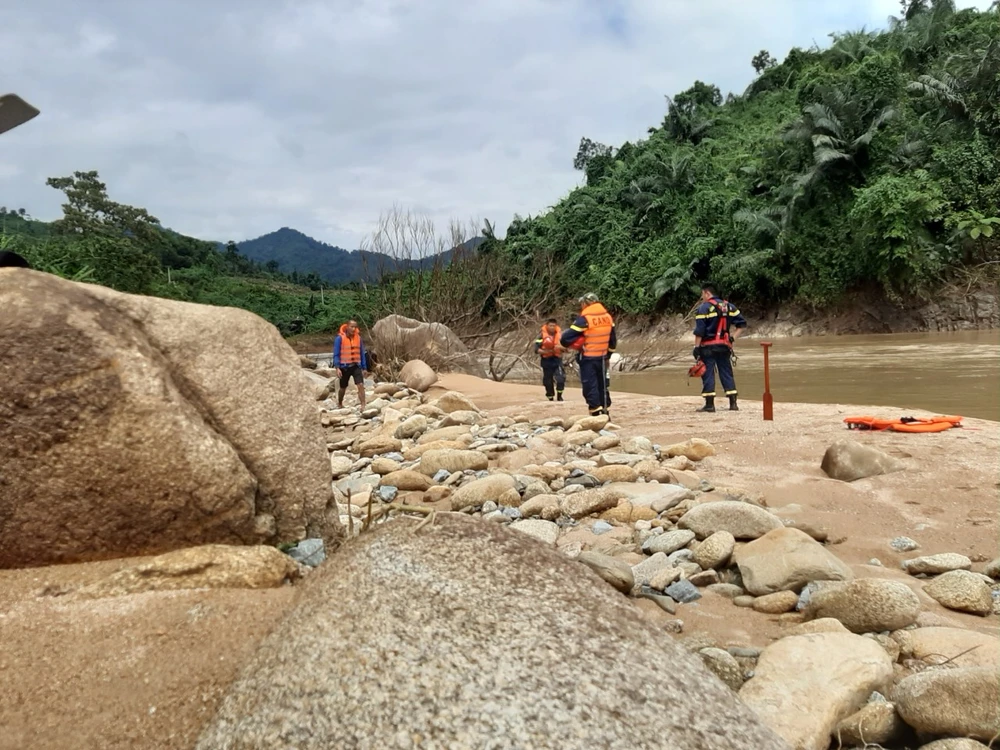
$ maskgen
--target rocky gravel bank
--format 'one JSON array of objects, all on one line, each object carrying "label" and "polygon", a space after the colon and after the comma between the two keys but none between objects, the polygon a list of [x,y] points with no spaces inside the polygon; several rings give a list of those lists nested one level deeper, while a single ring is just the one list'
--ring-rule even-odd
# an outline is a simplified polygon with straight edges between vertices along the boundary
[{"label": "rocky gravel bank", "polygon": [[[400,515],[416,515],[431,525],[441,513],[459,513],[502,525],[564,555],[633,602],[648,600],[670,616],[661,623],[794,748],[860,747],[915,748],[939,740],[970,738],[988,744],[1000,731],[1000,703],[994,698],[1000,666],[1000,641],[994,636],[952,627],[938,627],[910,585],[890,578],[858,578],[838,556],[825,530],[775,515],[760,495],[712,481],[713,444],[697,436],[664,446],[640,436],[627,437],[605,416],[490,415],[460,392],[450,391],[428,397],[400,382],[377,385],[375,398],[363,413],[327,402],[320,404],[342,523],[355,537]],[[961,551],[921,556],[910,539],[886,539],[886,549],[912,550],[901,566],[926,595],[949,609],[995,619],[1000,609],[999,561],[976,565]],[[686,612],[710,601],[728,601],[733,618],[768,616],[782,623],[784,636],[763,647],[711,642],[685,626]],[[832,446],[823,464],[827,473],[855,479],[897,469],[889,457],[845,444]]]}]

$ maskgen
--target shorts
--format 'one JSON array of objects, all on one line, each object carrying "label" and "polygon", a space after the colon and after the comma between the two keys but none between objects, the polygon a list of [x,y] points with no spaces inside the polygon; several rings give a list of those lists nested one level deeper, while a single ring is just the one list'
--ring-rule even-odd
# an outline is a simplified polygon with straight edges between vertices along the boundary
[{"label": "shorts", "polygon": [[356,363],[351,365],[345,365],[340,368],[341,372],[341,376],[339,382],[340,389],[346,388],[349,381],[353,378],[355,384],[360,385],[364,384],[364,377],[362,368]]}]

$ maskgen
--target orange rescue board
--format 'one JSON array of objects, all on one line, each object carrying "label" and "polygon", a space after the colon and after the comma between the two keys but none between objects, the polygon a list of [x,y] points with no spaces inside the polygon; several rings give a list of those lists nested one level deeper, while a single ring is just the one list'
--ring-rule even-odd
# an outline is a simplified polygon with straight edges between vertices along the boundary
[{"label": "orange rescue board", "polygon": [[905,417],[897,419],[883,419],[871,416],[853,416],[843,419],[849,429],[882,431],[886,430],[909,433],[927,433],[940,432],[961,426],[962,417],[939,415],[934,417],[922,418]]}]

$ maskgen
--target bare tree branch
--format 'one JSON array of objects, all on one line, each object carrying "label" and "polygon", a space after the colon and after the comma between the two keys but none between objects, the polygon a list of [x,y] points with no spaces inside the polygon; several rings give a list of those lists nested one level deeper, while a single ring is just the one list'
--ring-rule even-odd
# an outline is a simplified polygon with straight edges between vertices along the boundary
[{"label": "bare tree branch", "polygon": [[[381,216],[374,232],[362,245],[364,270],[363,292],[371,309],[379,316],[397,314],[427,322],[437,322],[448,327],[470,348],[485,339],[493,339],[485,351],[491,377],[501,381],[517,363],[516,356],[499,345],[501,336],[532,325],[557,297],[558,283],[556,266],[549,256],[534,258],[525,263],[513,260],[498,247],[490,226],[480,234],[481,222],[450,221],[446,239],[436,234],[432,220],[395,207]],[[392,353],[379,351],[380,359],[387,368],[393,360]],[[471,248],[469,240],[477,237],[481,244]],[[530,278],[531,284],[519,283]]]}]

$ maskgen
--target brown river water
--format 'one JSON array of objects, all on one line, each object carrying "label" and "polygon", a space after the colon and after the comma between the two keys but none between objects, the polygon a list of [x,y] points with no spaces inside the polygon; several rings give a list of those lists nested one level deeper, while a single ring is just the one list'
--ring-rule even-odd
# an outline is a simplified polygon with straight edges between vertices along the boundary
[{"label": "brown river water", "polygon": [[[774,338],[769,351],[770,389],[778,412],[781,401],[790,402],[872,405],[887,407],[877,415],[892,418],[907,415],[908,409],[1000,421],[1000,330],[965,332]],[[612,374],[612,394],[615,390],[653,395],[700,397],[700,379],[687,379],[687,369],[694,361],[688,356],[666,367],[637,372],[616,372]],[[742,398],[760,400],[764,389],[762,339],[748,338],[737,342],[736,384]]]}]

